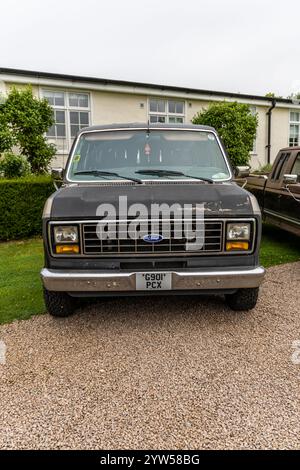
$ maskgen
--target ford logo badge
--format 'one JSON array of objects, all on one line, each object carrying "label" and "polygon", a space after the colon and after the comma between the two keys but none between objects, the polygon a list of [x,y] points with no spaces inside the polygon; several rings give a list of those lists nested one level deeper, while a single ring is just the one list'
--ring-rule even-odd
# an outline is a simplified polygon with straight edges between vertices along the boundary
[{"label": "ford logo badge", "polygon": [[157,243],[163,240],[163,236],[158,234],[148,234],[143,237],[143,240],[148,243]]}]

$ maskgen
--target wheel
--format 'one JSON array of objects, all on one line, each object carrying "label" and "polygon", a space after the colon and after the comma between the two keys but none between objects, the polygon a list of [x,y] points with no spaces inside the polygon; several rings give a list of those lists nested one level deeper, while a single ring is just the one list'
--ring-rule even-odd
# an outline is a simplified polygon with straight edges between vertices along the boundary
[{"label": "wheel", "polygon": [[75,299],[70,296],[64,292],[49,291],[44,288],[44,299],[47,310],[49,314],[55,317],[65,317],[69,316],[73,314],[76,306]]},{"label": "wheel", "polygon": [[249,310],[253,309],[256,305],[258,298],[259,288],[243,288],[232,294],[228,294],[225,296],[227,305],[233,310],[237,311],[244,310]]}]

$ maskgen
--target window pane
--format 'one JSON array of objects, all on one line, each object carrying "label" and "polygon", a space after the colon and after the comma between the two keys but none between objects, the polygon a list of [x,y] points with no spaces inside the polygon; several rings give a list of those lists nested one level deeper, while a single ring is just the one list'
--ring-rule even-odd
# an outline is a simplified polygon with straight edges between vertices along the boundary
[{"label": "window pane", "polygon": [[80,123],[84,125],[89,125],[89,113],[87,112],[81,112],[80,115]]},{"label": "window pane", "polygon": [[183,123],[183,117],[169,116],[169,123]]},{"label": "window pane", "polygon": [[150,112],[157,112],[157,100],[150,100]]},{"label": "window pane", "polygon": [[55,117],[56,123],[65,123],[65,112],[63,111],[56,111],[55,113]]},{"label": "window pane", "polygon": [[299,122],[300,114],[299,112],[291,112],[290,115],[290,121],[295,122]]},{"label": "window pane", "polygon": [[88,107],[88,95],[84,94],[81,94],[79,98],[79,106],[82,107]]},{"label": "window pane", "polygon": [[77,107],[78,105],[78,95],[73,93],[69,94],[69,105],[72,106]]},{"label": "window pane", "polygon": [[[169,101],[168,106],[169,113],[175,113],[176,111],[176,105],[175,101]],[[173,122],[175,122],[174,120]]]},{"label": "window pane", "polygon": [[150,122],[152,123],[156,123],[157,121],[157,116],[155,116],[151,115],[150,118]]},{"label": "window pane", "polygon": [[70,112],[70,120],[71,124],[79,124],[79,113],[77,112]]},{"label": "window pane", "polygon": [[64,93],[55,93],[54,102],[55,106],[64,106]]},{"label": "window pane", "polygon": [[50,137],[55,137],[55,125],[52,125],[49,129],[47,133],[47,136]]},{"label": "window pane", "polygon": [[[299,125],[297,124],[291,124],[290,127],[290,140],[291,138],[294,142],[298,142],[299,132]],[[298,145],[298,143],[295,143],[291,145]]]},{"label": "window pane", "polygon": [[53,106],[54,104],[54,98],[53,94],[48,92],[44,92],[44,98],[46,98],[49,104]]},{"label": "window pane", "polygon": [[47,100],[51,106],[64,106],[64,93],[62,92],[47,91],[43,91],[43,95]]},{"label": "window pane", "polygon": [[69,96],[69,106],[74,107],[86,107],[86,109],[89,105],[88,94],[80,93],[70,93]]},{"label": "window pane", "polygon": [[184,108],[184,103],[182,102],[177,102],[176,105],[176,113],[181,114],[183,114],[184,111],[183,106]]},{"label": "window pane", "polygon": [[66,136],[65,125],[61,124],[57,124],[56,126],[57,132],[57,137],[64,137]]},{"label": "window pane", "polygon": [[183,114],[184,111],[183,106],[184,102],[170,101],[168,103],[168,107],[169,113],[175,114],[173,113],[182,114]]},{"label": "window pane", "polygon": [[79,125],[71,125],[71,137],[75,137],[75,136],[79,130],[79,128],[80,130]]},{"label": "window pane", "polygon": [[165,101],[163,100],[150,100],[150,112],[158,112],[162,113],[165,112]]},{"label": "window pane", "polygon": [[165,101],[161,100],[158,100],[158,112],[165,112]]},{"label": "window pane", "polygon": [[290,137],[289,142],[289,146],[298,146],[298,138],[294,138]]}]

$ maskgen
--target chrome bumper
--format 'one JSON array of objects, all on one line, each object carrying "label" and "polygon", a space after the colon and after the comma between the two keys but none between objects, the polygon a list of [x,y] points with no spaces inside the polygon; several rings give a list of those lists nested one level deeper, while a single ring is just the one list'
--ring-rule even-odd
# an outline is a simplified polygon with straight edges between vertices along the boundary
[{"label": "chrome bumper", "polygon": [[[100,273],[96,271],[55,270],[44,268],[41,272],[43,284],[46,289],[52,291],[77,292],[117,292],[136,291],[136,281],[135,272],[123,273]],[[228,289],[251,288],[258,287],[264,278],[265,270],[261,267],[246,269],[231,269],[207,270],[191,272],[172,272],[172,291],[191,290],[219,290]]]}]

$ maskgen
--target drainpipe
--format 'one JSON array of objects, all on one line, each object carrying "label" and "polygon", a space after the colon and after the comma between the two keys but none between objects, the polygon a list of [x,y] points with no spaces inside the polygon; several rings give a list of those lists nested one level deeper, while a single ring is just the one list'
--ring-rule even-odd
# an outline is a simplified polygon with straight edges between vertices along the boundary
[{"label": "drainpipe", "polygon": [[267,140],[268,142],[266,147],[267,149],[267,163],[270,164],[271,162],[271,131],[272,115],[272,111],[276,106],[276,100],[274,99],[273,98],[271,107],[268,110],[266,114],[268,117],[268,123]]}]

